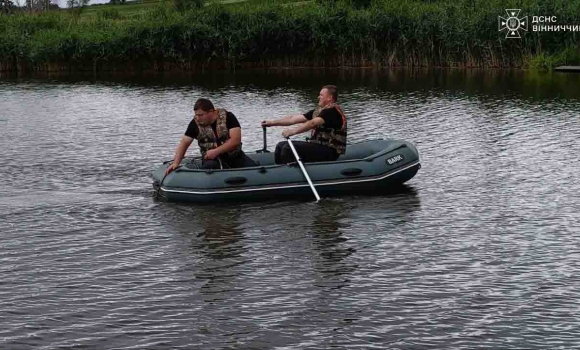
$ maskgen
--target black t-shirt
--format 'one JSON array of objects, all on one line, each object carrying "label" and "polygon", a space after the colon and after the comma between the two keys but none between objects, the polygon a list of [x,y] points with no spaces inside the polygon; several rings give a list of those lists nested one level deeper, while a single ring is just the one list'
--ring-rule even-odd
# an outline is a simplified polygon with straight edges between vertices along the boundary
[{"label": "black t-shirt", "polygon": [[[321,111],[318,116],[324,120],[323,127],[327,128],[331,128],[336,130],[340,130],[343,126],[342,115],[338,112],[336,108],[326,108]],[[304,114],[304,117],[308,120],[312,120],[313,116],[314,110],[311,110]]]},{"label": "black t-shirt", "polygon": [[[197,124],[193,118],[189,124],[185,133],[185,137],[186,136],[196,139],[199,134],[199,128]],[[233,113],[227,111],[226,116],[226,127],[230,130],[237,127],[241,127],[239,122]],[[211,124],[212,130],[216,133],[217,124],[217,120]]]}]

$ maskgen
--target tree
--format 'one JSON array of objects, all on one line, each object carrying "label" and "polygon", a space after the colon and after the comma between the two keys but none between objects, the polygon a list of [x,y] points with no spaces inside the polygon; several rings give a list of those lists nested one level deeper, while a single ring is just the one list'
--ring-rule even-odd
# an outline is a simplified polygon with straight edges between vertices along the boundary
[{"label": "tree", "polygon": [[78,15],[80,15],[81,14],[83,10],[89,2],[91,0],[67,0],[67,7],[71,9],[74,9],[74,12]]},{"label": "tree", "polygon": [[0,15],[5,14],[9,14],[13,12],[16,8],[16,7],[12,1],[10,0],[0,0]]},{"label": "tree", "polygon": [[81,8],[87,5],[89,1],[90,0],[67,0],[67,7],[72,9],[73,8]]},{"label": "tree", "polygon": [[51,4],[51,0],[26,0],[26,10],[29,12],[36,12],[47,11],[52,8],[57,7],[58,9],[58,4]]}]

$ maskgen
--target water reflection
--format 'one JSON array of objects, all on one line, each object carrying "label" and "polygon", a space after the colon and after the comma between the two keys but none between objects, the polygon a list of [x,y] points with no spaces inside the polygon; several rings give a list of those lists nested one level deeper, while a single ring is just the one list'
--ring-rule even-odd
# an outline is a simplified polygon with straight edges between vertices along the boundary
[{"label": "water reflection", "polygon": [[[310,257],[316,272],[316,286],[326,290],[342,288],[349,285],[357,270],[357,261],[362,258],[355,248],[362,235],[366,241],[374,241],[378,244],[385,245],[383,239],[387,239],[391,235],[401,235],[411,231],[415,220],[415,214],[421,207],[421,202],[417,190],[410,186],[401,186],[390,190],[377,191],[373,194],[368,193],[360,196],[328,199],[323,200],[312,212],[311,235],[312,248]],[[392,222],[391,226],[387,228],[382,226],[385,221]]]},{"label": "water reflection", "polygon": [[580,74],[556,72],[512,70],[467,69],[420,68],[416,69],[356,69],[352,68],[332,69],[306,69],[260,69],[228,71],[182,72],[144,72],[137,74],[108,73],[104,72],[96,74],[67,74],[60,72],[53,72],[20,77],[9,73],[0,73],[0,82],[70,83],[103,84],[107,85],[118,84],[128,87],[147,87],[157,89],[177,89],[181,91],[185,88],[195,86],[213,94],[226,94],[231,91],[269,92],[271,97],[275,98],[285,93],[298,94],[302,97],[315,101],[320,85],[334,83],[344,92],[353,92],[360,88],[384,90],[403,94],[419,91],[430,92],[473,94],[492,96],[544,98],[580,98],[580,92],[576,88],[580,83]]},{"label": "water reflection", "polygon": [[242,256],[247,250],[243,243],[245,237],[239,228],[240,224],[240,209],[212,206],[208,208],[196,208],[195,217],[197,223],[201,228],[196,236],[202,239],[204,250],[208,256],[215,260],[233,259]]},{"label": "water reflection", "polygon": [[211,302],[228,298],[237,290],[241,290],[241,286],[236,281],[244,277],[243,264],[247,261],[243,255],[248,251],[244,241],[245,237],[240,228],[240,209],[228,207],[210,206],[208,207],[195,207],[195,229],[192,233],[190,249],[203,254],[202,258],[198,260],[195,269],[196,278],[207,282],[201,287],[200,292],[205,301]]},{"label": "water reflection", "polygon": [[[357,218],[352,224],[351,230],[359,240],[363,240],[376,247],[384,247],[390,249],[393,241],[402,240],[407,240],[406,235],[412,234],[415,228],[417,218],[417,214],[421,211],[421,197],[418,190],[412,186],[406,185],[382,191],[378,191],[374,194],[368,194],[364,196],[357,196],[352,199],[357,205],[352,215]],[[390,222],[388,226],[383,225],[386,222]]]},{"label": "water reflection", "polygon": [[311,228],[312,236],[313,254],[312,258],[315,270],[319,273],[315,282],[317,287],[336,289],[346,286],[350,281],[349,275],[353,273],[356,269],[356,265],[346,259],[357,251],[349,244],[348,239],[344,233],[350,228],[349,217],[349,213],[352,208],[352,202],[350,205],[347,200],[335,199],[324,200],[315,212]]},{"label": "water reflection", "polygon": [[204,281],[199,291],[206,301],[214,301],[225,298],[232,292],[240,288],[235,281],[244,275],[242,266],[246,261],[244,254],[249,250],[245,242],[246,238],[240,227],[240,215],[241,209],[231,206],[173,204],[160,201],[159,208],[162,213],[160,217],[170,230],[170,234],[179,233],[182,239],[181,247],[184,258],[189,260],[183,267],[194,279]]}]

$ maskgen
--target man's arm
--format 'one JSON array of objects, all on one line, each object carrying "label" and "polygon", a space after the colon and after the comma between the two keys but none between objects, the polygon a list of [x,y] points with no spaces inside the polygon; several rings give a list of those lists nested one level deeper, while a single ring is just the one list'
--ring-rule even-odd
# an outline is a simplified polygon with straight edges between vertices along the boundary
[{"label": "man's arm", "polygon": [[279,119],[273,120],[264,120],[261,125],[267,127],[272,126],[288,126],[296,124],[303,123],[307,121],[307,119],[304,115],[300,114],[298,115],[294,115],[283,117]]},{"label": "man's arm", "polygon": [[324,124],[325,120],[320,117],[316,117],[311,120],[309,120],[299,125],[298,127],[284,130],[282,134],[285,138],[308,131],[320,125]]},{"label": "man's arm", "polygon": [[206,159],[214,159],[218,156],[222,154],[227,153],[236,149],[241,143],[241,127],[236,127],[229,130],[229,139],[224,143],[218,147],[214,149],[209,150],[206,154]]},{"label": "man's arm", "polygon": [[174,160],[172,164],[166,169],[165,175],[169,174],[169,173],[174,170],[178,168],[181,162],[184,157],[187,150],[191,144],[193,140],[193,138],[184,135],[181,139],[175,151]]}]

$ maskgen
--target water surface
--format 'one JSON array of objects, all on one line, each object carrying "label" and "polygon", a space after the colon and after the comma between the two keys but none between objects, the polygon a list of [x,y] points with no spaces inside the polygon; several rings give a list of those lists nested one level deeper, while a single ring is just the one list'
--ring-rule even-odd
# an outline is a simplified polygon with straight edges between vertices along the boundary
[{"label": "water surface", "polygon": [[[365,349],[570,349],[580,346],[579,311],[580,270],[579,197],[580,74],[489,71],[293,71],[276,71],[130,77],[3,77],[0,81],[0,172],[0,328],[0,349],[309,349],[332,348]],[[322,85],[332,83],[339,85],[339,99],[349,119],[349,143],[385,136],[412,141],[420,151],[423,167],[404,189],[388,195],[339,197],[319,202],[274,200],[262,203],[190,205],[168,203],[154,199],[149,171],[169,158],[192,116],[192,105],[198,97],[207,97],[236,114],[241,122],[246,152],[262,148],[261,120],[310,110]],[[282,139],[281,128],[268,129],[269,149]],[[194,145],[189,154],[199,153]]]}]

